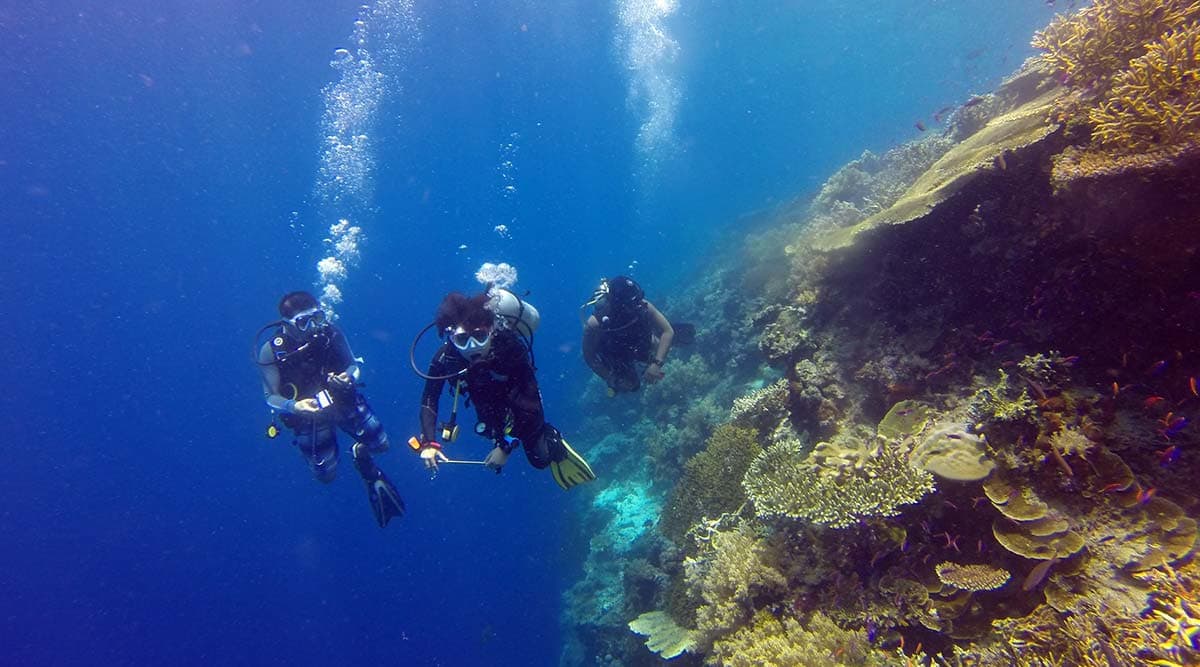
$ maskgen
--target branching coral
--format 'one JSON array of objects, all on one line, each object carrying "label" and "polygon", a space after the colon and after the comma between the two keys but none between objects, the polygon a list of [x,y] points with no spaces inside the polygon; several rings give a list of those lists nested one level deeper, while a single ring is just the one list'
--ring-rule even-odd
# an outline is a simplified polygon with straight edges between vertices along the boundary
[{"label": "branching coral", "polygon": [[1071,15],[1060,15],[1044,30],[1036,33],[1032,45],[1044,51],[1043,60],[1066,77],[1072,84],[1080,87],[1105,88],[1109,78],[1126,67],[1129,61],[1143,54],[1147,43],[1152,42],[1164,33],[1195,22],[1200,16],[1200,3],[1187,0],[1097,0],[1092,5]]},{"label": "branching coral", "polygon": [[763,450],[758,444],[756,430],[723,424],[708,440],[705,449],[690,459],[685,465],[683,476],[675,487],[660,521],[660,527],[664,535],[679,543],[690,528],[703,517],[715,517],[722,513],[732,511],[746,500],[740,481],[756,455]]},{"label": "branching coral", "polygon": [[786,579],[776,568],[777,555],[769,545],[754,534],[751,529],[743,525],[733,529],[714,533],[708,543],[709,549],[697,557],[684,560],[685,579],[692,594],[703,602],[696,611],[696,638],[701,649],[709,642],[739,626],[753,611],[753,601],[757,596],[776,592],[786,586]]},{"label": "branching coral", "polygon": [[753,423],[761,419],[769,420],[774,419],[777,424],[781,417],[786,415],[786,411],[788,395],[786,379],[782,379],[772,384],[743,396],[735,400],[730,412],[730,420],[735,421],[743,421],[749,423]]},{"label": "branching coral", "polygon": [[822,613],[816,611],[805,625],[790,617],[779,619],[767,612],[759,611],[751,622],[728,637],[715,643],[707,663],[729,667],[839,667],[852,665],[869,667],[903,663],[872,647],[865,632],[842,629]]},{"label": "branching coral", "polygon": [[1027,390],[1023,389],[1018,393],[1011,387],[1008,374],[1004,370],[1000,370],[998,380],[993,386],[980,389],[971,397],[969,410],[972,419],[978,422],[1014,422],[1032,420],[1036,413],[1037,406],[1029,396]]},{"label": "branching coral", "polygon": [[1127,69],[1114,76],[1109,96],[1088,114],[1094,126],[1093,137],[1101,146],[1138,149],[1161,145],[1179,144],[1200,134],[1200,24],[1194,24],[1174,32],[1163,34],[1159,40],[1149,44],[1145,54],[1130,61]]},{"label": "branching coral", "polygon": [[878,456],[865,461],[863,467],[852,474],[840,474],[840,469],[821,466],[814,468],[797,447],[789,443],[781,443],[770,448],[756,458],[747,472],[743,482],[748,498],[753,501],[756,512],[761,516],[801,519],[836,528],[848,527],[866,516],[886,517],[898,514],[902,505],[915,503],[935,488],[930,473],[909,466],[896,449],[884,447]]}]

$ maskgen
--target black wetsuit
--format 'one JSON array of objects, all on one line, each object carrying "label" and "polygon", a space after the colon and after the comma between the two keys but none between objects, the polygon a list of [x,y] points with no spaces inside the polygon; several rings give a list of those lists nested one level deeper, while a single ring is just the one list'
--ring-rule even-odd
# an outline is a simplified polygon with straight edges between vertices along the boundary
[{"label": "black wetsuit", "polygon": [[636,391],[640,386],[641,370],[636,364],[648,364],[652,359],[655,351],[649,310],[644,301],[640,305],[629,310],[619,311],[604,303],[597,305],[594,316],[599,326],[585,328],[582,347],[585,360],[595,373],[604,378],[610,387],[618,391]]},{"label": "black wetsuit", "polygon": [[[464,372],[448,381],[465,383],[463,390],[475,407],[479,422],[484,425],[482,434],[508,453],[515,447],[515,443],[507,443],[503,437],[507,425],[511,425],[510,435],[523,445],[527,458],[535,468],[544,468],[553,460],[562,459],[561,437],[557,430],[545,422],[541,397],[528,348],[518,335],[508,329],[494,333],[491,347],[485,358],[472,364],[468,362],[447,342],[435,354],[429,366],[427,375],[437,378]],[[421,402],[420,419],[423,443],[436,440],[439,400],[447,379],[426,380]]]},{"label": "black wetsuit", "polygon": [[[327,482],[333,480],[339,456],[334,426],[366,445],[373,454],[388,449],[387,435],[365,399],[353,385],[346,387],[328,381],[329,375],[349,371],[356,363],[344,334],[331,323],[306,340],[296,337],[282,326],[260,350],[260,365],[264,374],[264,388],[269,406],[282,412],[281,419],[295,434],[294,443],[305,457],[318,480]],[[329,390],[334,405],[315,416],[292,412],[295,400],[315,397],[321,390]],[[271,377],[267,368],[275,368],[278,378]]]}]

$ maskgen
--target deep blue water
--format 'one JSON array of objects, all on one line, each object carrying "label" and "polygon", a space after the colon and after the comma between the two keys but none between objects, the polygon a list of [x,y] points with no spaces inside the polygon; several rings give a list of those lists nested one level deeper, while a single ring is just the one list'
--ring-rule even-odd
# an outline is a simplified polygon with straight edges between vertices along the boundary
[{"label": "deep blue water", "polygon": [[[376,117],[373,212],[356,217],[369,237],[338,312],[358,354],[366,357],[366,390],[397,447],[379,461],[406,496],[410,514],[382,531],[375,526],[349,464],[333,486],[318,485],[284,438],[269,442],[260,435],[269,419],[249,355],[251,334],[271,318],[280,293],[312,284],[331,212],[313,197],[321,146],[322,88],[334,80],[330,54],[347,43],[360,2],[262,2],[61,2],[0,7],[0,217],[0,301],[8,387],[0,404],[0,428],[10,434],[0,478],[2,646],[5,664],[341,664],[381,659],[397,664],[555,664],[559,654],[560,594],[580,572],[568,556],[580,550],[562,491],[518,456],[500,477],[453,468],[431,483],[401,444],[415,429],[420,384],[407,368],[407,344],[448,289],[474,289],[473,272],[485,260],[513,262],[544,319],[536,350],[548,416],[567,432],[581,417],[571,399],[586,370],[578,357],[576,308],[601,276],[622,272],[634,261],[651,299],[669,298],[664,286],[703,277],[692,261],[742,213],[814,191],[830,172],[865,149],[882,150],[918,134],[913,122],[993,85],[1029,54],[1028,39],[1052,12],[1043,2],[684,2],[663,26],[679,45],[678,58],[664,72],[681,90],[673,131],[653,171],[633,142],[644,117],[625,100],[632,72],[613,45],[620,29],[613,4],[593,2],[415,3],[421,38],[389,73],[388,97]],[[497,172],[505,143],[514,143],[516,195],[504,197]],[[482,456],[482,446],[463,438],[462,456]],[[507,223],[511,240],[491,231]]]}]

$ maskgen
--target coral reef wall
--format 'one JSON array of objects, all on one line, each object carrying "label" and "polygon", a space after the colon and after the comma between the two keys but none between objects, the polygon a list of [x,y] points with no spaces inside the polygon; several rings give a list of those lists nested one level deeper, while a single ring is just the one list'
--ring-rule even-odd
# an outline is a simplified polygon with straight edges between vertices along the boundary
[{"label": "coral reef wall", "polygon": [[591,436],[606,436],[591,453],[620,482],[592,492],[585,527],[591,537],[581,581],[567,595],[565,664],[875,665],[1200,665],[1200,570],[1195,563],[1200,452],[1200,191],[1198,2],[1099,0],[1075,14],[1061,17],[1034,38],[1046,55],[1029,61],[993,94],[973,98],[953,113],[944,131],[878,156],[868,153],[835,173],[812,201],[792,202],[720,260],[723,268],[700,288],[660,301],[672,317],[700,323],[695,345],[674,352],[664,381],[637,397],[612,400],[590,385]]}]

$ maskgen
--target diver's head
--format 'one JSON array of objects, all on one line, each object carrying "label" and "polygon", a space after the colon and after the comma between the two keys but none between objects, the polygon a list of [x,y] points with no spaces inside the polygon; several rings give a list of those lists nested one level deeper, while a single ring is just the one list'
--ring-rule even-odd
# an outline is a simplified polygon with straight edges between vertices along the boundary
[{"label": "diver's head", "polygon": [[286,294],[279,303],[279,312],[284,321],[303,335],[310,336],[323,329],[329,323],[326,314],[321,308],[318,301],[311,293],[304,291],[297,291]]},{"label": "diver's head", "polygon": [[641,306],[644,299],[644,293],[641,287],[631,278],[624,276],[617,276],[607,280],[607,291],[606,298],[610,306],[616,310],[624,312],[633,310]]},{"label": "diver's head", "polygon": [[484,357],[490,349],[495,327],[495,315],[487,306],[491,297],[485,292],[471,297],[455,292],[447,295],[439,306],[434,320],[439,331],[448,338],[455,349],[465,360],[475,361]]}]

